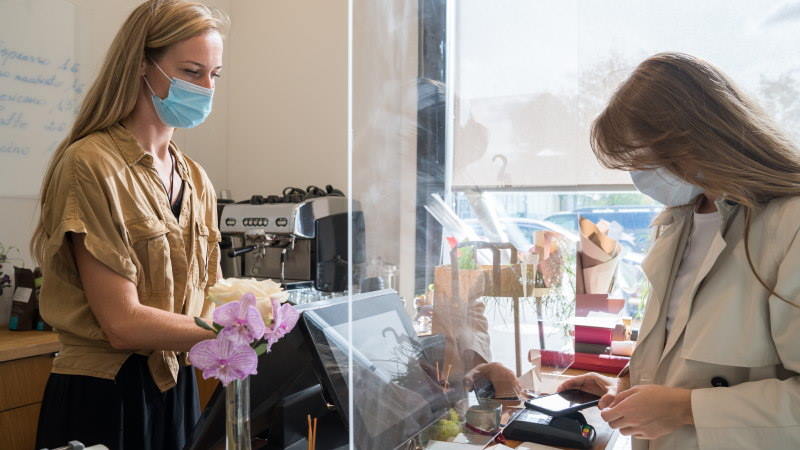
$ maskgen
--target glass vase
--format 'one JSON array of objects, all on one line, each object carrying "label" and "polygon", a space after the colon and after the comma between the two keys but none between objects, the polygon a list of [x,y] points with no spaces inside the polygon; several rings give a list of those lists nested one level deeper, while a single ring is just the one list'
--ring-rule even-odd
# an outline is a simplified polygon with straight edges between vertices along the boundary
[{"label": "glass vase", "polygon": [[226,450],[251,450],[250,427],[250,384],[249,377],[242,380],[235,380],[229,383],[225,389],[226,401]]}]

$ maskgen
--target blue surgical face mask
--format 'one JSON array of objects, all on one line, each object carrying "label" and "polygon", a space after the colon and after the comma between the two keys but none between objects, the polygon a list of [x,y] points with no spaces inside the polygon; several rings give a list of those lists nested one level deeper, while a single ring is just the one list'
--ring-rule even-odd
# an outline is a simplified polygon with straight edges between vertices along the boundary
[{"label": "blue surgical face mask", "polygon": [[633,183],[640,192],[667,206],[676,206],[688,204],[700,194],[704,192],[702,188],[689,183],[682,180],[663,168],[651,169],[653,170],[631,171],[630,173]]},{"label": "blue surgical face mask", "polygon": [[179,79],[169,77],[154,61],[153,63],[164,76],[170,80],[170,86],[167,97],[162,99],[156,95],[146,78],[144,79],[152,94],[151,98],[157,113],[162,122],[172,127],[185,128],[192,128],[201,124],[211,112],[214,89],[207,88]]}]

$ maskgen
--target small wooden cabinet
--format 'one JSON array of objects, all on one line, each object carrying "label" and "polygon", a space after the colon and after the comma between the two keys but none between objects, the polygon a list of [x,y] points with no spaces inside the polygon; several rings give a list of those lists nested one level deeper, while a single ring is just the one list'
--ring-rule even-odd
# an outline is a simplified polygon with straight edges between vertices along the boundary
[{"label": "small wooden cabinet", "polygon": [[[51,370],[54,353],[60,349],[56,333],[37,331],[18,331],[0,330],[0,450],[29,450],[35,448],[35,443],[39,412],[45,386]],[[218,384],[216,379],[203,380],[201,372],[197,371],[198,384],[201,408],[205,407]]]},{"label": "small wooden cabinet", "polygon": [[56,333],[39,331],[15,332],[0,329],[0,449],[17,450],[29,450],[35,448],[35,439],[40,406],[45,386],[52,366],[53,354],[59,347]]}]

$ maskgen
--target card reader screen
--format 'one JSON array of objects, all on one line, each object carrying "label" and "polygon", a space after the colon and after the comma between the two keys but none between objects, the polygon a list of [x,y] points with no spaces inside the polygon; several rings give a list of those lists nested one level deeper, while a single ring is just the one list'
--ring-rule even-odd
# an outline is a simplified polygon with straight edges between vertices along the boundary
[{"label": "card reader screen", "polygon": [[599,400],[599,397],[592,394],[576,390],[568,390],[558,394],[550,395],[532,400],[529,402],[540,408],[555,412],[565,410],[580,405]]}]

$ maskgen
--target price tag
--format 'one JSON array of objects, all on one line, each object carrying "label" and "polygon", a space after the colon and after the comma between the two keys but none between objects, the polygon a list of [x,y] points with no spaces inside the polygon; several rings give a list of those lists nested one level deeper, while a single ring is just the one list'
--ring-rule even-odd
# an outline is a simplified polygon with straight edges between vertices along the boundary
[{"label": "price tag", "polygon": [[17,287],[14,293],[13,300],[14,302],[28,303],[32,297],[33,289],[25,287]]}]

